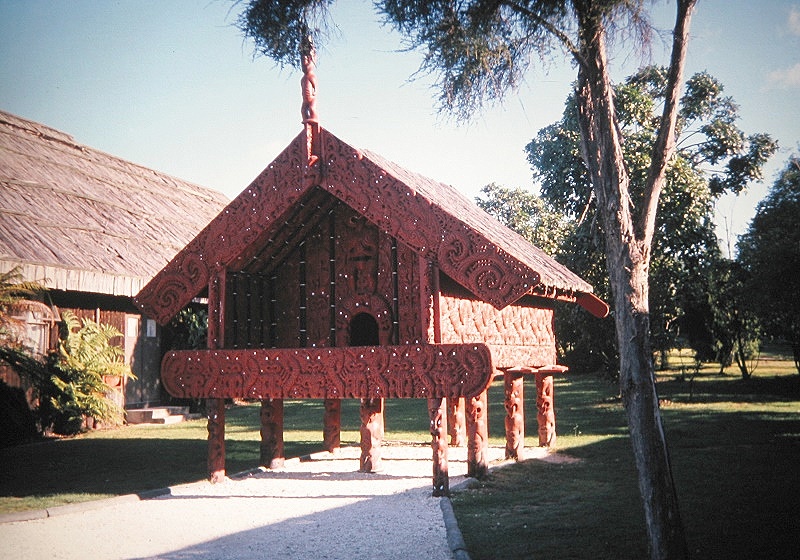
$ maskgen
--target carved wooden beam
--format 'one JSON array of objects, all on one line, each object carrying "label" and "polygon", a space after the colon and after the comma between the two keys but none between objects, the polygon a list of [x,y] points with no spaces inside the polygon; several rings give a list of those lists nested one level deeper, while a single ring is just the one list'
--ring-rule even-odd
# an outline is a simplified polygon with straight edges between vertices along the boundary
[{"label": "carved wooden beam", "polygon": [[280,398],[445,398],[468,397],[480,394],[490,383],[493,369],[490,351],[485,344],[435,344],[359,347],[272,349],[236,349],[173,351],[167,353],[162,362],[162,379],[165,388],[171,395],[181,398],[248,398],[257,399]]}]

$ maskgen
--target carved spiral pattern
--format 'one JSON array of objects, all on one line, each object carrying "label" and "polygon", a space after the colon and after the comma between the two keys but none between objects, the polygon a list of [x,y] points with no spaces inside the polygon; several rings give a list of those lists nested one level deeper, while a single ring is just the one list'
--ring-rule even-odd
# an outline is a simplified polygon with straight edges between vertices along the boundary
[{"label": "carved spiral pattern", "polygon": [[167,353],[162,363],[162,378],[165,388],[171,395],[181,398],[247,398],[256,399],[279,398],[399,398],[468,397],[481,393],[490,383],[492,371],[491,356],[487,347],[481,344],[449,345],[426,345],[375,347],[317,348],[240,350],[175,351]]}]

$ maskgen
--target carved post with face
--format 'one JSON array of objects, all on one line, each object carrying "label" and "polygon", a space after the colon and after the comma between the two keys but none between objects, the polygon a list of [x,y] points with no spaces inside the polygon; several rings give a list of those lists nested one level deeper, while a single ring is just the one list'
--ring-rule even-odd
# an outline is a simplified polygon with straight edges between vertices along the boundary
[{"label": "carved post with face", "polygon": [[447,422],[446,399],[438,398],[428,399],[428,403],[430,422],[430,432],[432,437],[433,465],[433,496],[449,496],[448,448],[447,439]]},{"label": "carved post with face", "polygon": [[465,445],[466,437],[465,403],[463,397],[459,398],[451,398],[447,399],[447,412],[448,432],[450,436],[449,446],[461,447]]},{"label": "carved post with face", "polygon": [[554,385],[552,372],[537,372],[535,377],[536,381],[537,397],[537,415],[539,442],[539,447],[554,447],[556,440],[555,418],[554,407]]},{"label": "carved post with face", "polygon": [[504,402],[506,411],[505,422],[506,443],[505,458],[519,461],[524,460],[524,378],[522,373],[506,371],[504,375],[505,401]]},{"label": "carved post with face", "polygon": [[488,469],[487,455],[488,451],[488,406],[487,390],[476,396],[466,399],[467,448],[468,452],[467,463],[467,476],[480,479],[486,476]]}]

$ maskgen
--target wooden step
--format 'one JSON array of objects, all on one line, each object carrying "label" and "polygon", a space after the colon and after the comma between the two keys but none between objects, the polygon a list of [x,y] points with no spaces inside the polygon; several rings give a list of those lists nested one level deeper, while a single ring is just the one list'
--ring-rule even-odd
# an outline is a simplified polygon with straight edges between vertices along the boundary
[{"label": "wooden step", "polygon": [[163,407],[151,407],[139,409],[130,409],[126,411],[126,420],[128,424],[172,424],[181,422],[188,419],[200,418],[202,415],[189,413],[189,407],[171,406]]}]

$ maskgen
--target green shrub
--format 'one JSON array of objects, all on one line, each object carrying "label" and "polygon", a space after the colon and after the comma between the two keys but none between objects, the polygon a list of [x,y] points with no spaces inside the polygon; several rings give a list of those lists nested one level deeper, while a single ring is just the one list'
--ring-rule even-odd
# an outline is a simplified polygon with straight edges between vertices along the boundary
[{"label": "green shrub", "polygon": [[117,329],[110,325],[95,322],[89,319],[79,319],[71,312],[64,312],[62,317],[64,324],[63,335],[56,353],[51,354],[48,363],[51,375],[40,391],[40,406],[43,426],[50,426],[55,433],[72,434],[81,430],[87,418],[111,424],[121,424],[125,412],[111,397],[112,388],[105,381],[105,376],[134,377],[129,366],[125,363],[123,349],[110,343],[113,339],[123,335]]}]

